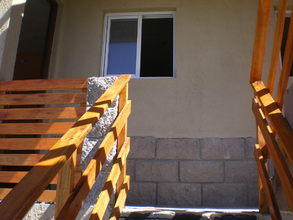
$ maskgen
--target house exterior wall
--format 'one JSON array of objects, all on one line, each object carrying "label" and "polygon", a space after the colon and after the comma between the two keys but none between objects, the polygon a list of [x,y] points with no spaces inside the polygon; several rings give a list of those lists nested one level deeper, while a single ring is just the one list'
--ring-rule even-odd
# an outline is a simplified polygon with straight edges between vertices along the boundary
[{"label": "house exterior wall", "polygon": [[0,39],[0,80],[3,81],[12,80],[13,76],[15,63],[18,44],[22,21],[22,15],[24,11],[24,8],[26,0],[4,0],[0,2],[0,6],[2,9],[2,15],[0,15],[0,25],[2,29]]},{"label": "house exterior wall", "polygon": [[88,1],[74,1],[64,1],[62,16],[59,26],[59,34],[55,39],[54,61],[51,66],[51,77],[59,78],[68,77],[81,77],[95,75],[100,75],[100,69],[102,45],[104,16],[106,12],[149,11],[176,10],[176,74],[175,78],[133,79],[130,84],[130,97],[133,101],[133,111],[129,123],[130,134],[134,136],[177,137],[197,138],[202,137],[241,137],[254,136],[255,124],[250,110],[251,96],[251,90],[248,83],[255,26],[257,1],[251,0],[203,1],[160,0],[140,1],[131,0],[125,1],[104,0]]},{"label": "house exterior wall", "polygon": [[6,38],[8,26],[9,26],[9,18],[10,10],[12,2],[12,0],[3,0],[0,5],[0,70],[1,68],[2,61]]}]

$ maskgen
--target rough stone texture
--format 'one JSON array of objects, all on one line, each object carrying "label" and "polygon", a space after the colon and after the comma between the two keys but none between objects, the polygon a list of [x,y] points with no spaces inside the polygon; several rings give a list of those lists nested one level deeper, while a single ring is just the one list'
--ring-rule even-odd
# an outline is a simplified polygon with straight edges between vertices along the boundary
[{"label": "rough stone texture", "polygon": [[158,206],[169,207],[167,206],[176,207],[197,207],[201,205],[201,185],[199,184],[174,183],[173,183],[159,183],[158,186]]},{"label": "rough stone texture", "polygon": [[183,139],[173,139],[167,138],[165,139],[159,139],[157,143],[157,158],[160,159],[188,159],[192,160],[199,159],[200,150],[199,146],[198,141],[197,139],[181,138]]},{"label": "rough stone texture", "polygon": [[243,159],[244,157],[244,139],[242,138],[205,138],[200,140],[201,148],[201,158],[204,159],[208,159],[212,160],[215,159],[217,160],[222,159]]},{"label": "rough stone texture", "polygon": [[231,207],[229,208],[236,207],[246,207],[248,203],[247,192],[247,188],[246,184],[228,184],[225,183],[221,184],[204,184],[203,187],[203,206],[208,207]]},{"label": "rough stone texture", "polygon": [[150,159],[155,158],[156,139],[153,137],[131,137],[131,147],[130,152],[128,156],[128,158],[143,159]]},{"label": "rough stone texture", "polygon": [[136,180],[139,181],[155,181],[159,182],[170,181],[178,181],[178,163],[173,161],[161,161],[141,160],[137,160],[136,163]]},{"label": "rough stone texture", "polygon": [[258,207],[258,184],[259,183],[256,182],[248,184],[248,206],[251,207]]},{"label": "rough stone texture", "polygon": [[293,97],[293,85],[291,85],[289,89],[286,92],[284,96],[284,112],[285,116],[287,119],[292,128],[293,128],[293,101],[292,103]]},{"label": "rough stone texture", "polygon": [[148,183],[132,182],[131,185],[131,189],[128,194],[127,201],[127,205],[133,205],[137,206],[142,205],[146,206],[147,205],[155,205],[156,203],[156,184],[152,183]]},{"label": "rough stone texture", "polygon": [[256,162],[254,161],[226,161],[225,164],[225,181],[230,182],[255,182],[255,181],[257,178],[257,169]]},{"label": "rough stone texture", "polygon": [[245,141],[246,142],[245,147],[245,158],[250,159],[254,159],[254,151],[256,142],[256,138],[248,137],[250,138],[246,138]]},{"label": "rough stone texture", "polygon": [[183,182],[220,182],[224,180],[224,169],[223,162],[213,161],[188,161],[186,162],[180,162],[180,180]]},{"label": "rough stone texture", "polygon": [[[109,130],[117,115],[118,107],[118,100],[112,103],[108,109],[94,126],[91,132],[87,136],[84,142],[82,152],[81,165],[83,170],[85,169],[91,159],[92,159],[104,137]],[[89,77],[88,80],[87,103],[87,109],[89,109],[95,102],[112,84],[118,77]],[[100,193],[102,189],[112,166],[113,160],[115,156],[116,152],[116,142],[115,142],[102,170],[98,176],[96,181],[85,202],[84,206],[95,204],[97,197]]]},{"label": "rough stone texture", "polygon": [[54,218],[55,205],[54,204],[44,203],[36,203],[29,211],[25,216],[23,219],[24,220],[53,220]]}]

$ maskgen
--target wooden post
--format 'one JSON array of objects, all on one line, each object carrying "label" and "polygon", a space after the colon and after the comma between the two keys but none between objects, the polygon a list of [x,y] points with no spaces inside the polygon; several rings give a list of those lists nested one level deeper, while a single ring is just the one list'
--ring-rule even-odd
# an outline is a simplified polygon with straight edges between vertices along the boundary
[{"label": "wooden post", "polygon": [[284,94],[287,88],[289,78],[292,66],[293,60],[293,19],[291,19],[289,27],[289,30],[286,45],[283,63],[282,70],[280,76],[279,82],[277,95],[276,97],[276,101],[278,104],[280,109],[282,109],[283,105],[284,98]]},{"label": "wooden post", "polygon": [[[120,113],[126,104],[128,100],[128,82],[119,94],[119,99],[118,112]],[[119,154],[119,152],[125,141],[127,137],[127,120],[126,122],[119,136],[118,135],[117,148],[117,154]],[[126,172],[127,160],[121,171],[121,174],[116,185],[116,191],[115,200],[119,199],[118,198],[119,192],[126,176]]]},{"label": "wooden post", "polygon": [[283,38],[283,34],[284,28],[287,5],[287,0],[279,0],[276,28],[274,38],[274,43],[269,73],[267,85],[267,87],[270,91],[271,94],[273,94],[275,80],[276,78],[276,74],[278,67],[278,66],[280,59],[280,52]]},{"label": "wooden post", "polygon": [[[258,172],[258,188],[259,208],[260,213],[269,213],[269,207],[267,203],[265,195],[264,186],[263,186],[260,174]],[[258,125],[257,126],[257,143],[260,149],[262,149],[266,147],[265,145],[265,141],[260,129]],[[265,162],[264,161],[266,169],[267,169],[267,158],[264,158]]]},{"label": "wooden post", "polygon": [[57,187],[56,196],[55,217],[57,217],[60,211],[66,202],[72,192],[74,188],[75,183],[76,167],[77,150],[75,150],[75,151],[68,161],[67,159],[65,164],[60,171],[58,175]]},{"label": "wooden post", "polygon": [[259,0],[258,9],[257,21],[256,32],[253,51],[252,63],[250,77],[250,83],[261,80],[262,76],[263,68],[265,53],[267,39],[269,24],[270,12],[272,1],[273,0]]}]

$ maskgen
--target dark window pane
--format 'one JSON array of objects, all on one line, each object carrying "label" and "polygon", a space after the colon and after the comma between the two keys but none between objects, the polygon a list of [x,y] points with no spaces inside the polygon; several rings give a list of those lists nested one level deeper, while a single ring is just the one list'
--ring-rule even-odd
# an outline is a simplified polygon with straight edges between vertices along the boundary
[{"label": "dark window pane", "polygon": [[138,23],[137,19],[127,19],[122,20],[111,20],[110,35],[109,47],[108,54],[108,65],[107,74],[135,74],[136,70],[136,65],[137,43],[137,23]]},{"label": "dark window pane", "polygon": [[[282,44],[281,51],[281,53],[282,61],[284,57],[286,44],[288,35],[290,21],[290,17],[286,17],[285,22],[284,32]],[[293,65],[292,63],[291,74],[289,75],[293,76]]]},{"label": "dark window pane", "polygon": [[173,18],[158,18],[156,19],[142,19],[142,33],[141,56],[141,64],[140,77],[173,77]]}]

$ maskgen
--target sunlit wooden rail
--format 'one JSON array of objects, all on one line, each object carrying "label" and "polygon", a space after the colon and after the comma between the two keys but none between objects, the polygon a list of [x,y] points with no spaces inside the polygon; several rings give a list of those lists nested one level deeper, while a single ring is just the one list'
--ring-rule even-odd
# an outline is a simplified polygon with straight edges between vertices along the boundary
[{"label": "sunlit wooden rail", "polygon": [[[33,167],[29,170],[22,171],[8,170],[0,171],[0,182],[8,184],[17,183],[13,189],[9,188],[0,189],[0,199],[4,199],[0,204],[0,213],[1,219],[21,219],[36,201],[55,202],[55,219],[74,219],[78,213],[85,199],[92,187],[112,147],[117,141],[117,155],[114,160],[114,164],[92,214],[91,219],[102,219],[109,201],[109,196],[116,188],[115,203],[111,219],[117,219],[124,205],[129,187],[129,178],[126,174],[126,158],[129,152],[130,140],[127,136],[127,119],[131,111],[131,103],[128,99],[128,84],[130,76],[122,74],[93,105],[89,110],[85,111],[87,79],[69,79],[35,80],[0,82],[0,150],[4,153],[0,155],[0,166],[18,166]],[[81,146],[86,136],[118,95],[119,97],[118,114],[110,130],[105,137],[94,156],[82,174],[79,166]],[[66,92],[59,90],[68,90]]]},{"label": "sunlit wooden rail", "polygon": [[[280,209],[278,205],[268,172],[268,159],[271,159],[275,170],[280,180],[285,195],[292,212],[293,210],[293,178],[289,168],[293,166],[293,131],[283,114],[282,110],[284,99],[284,94],[287,88],[293,60],[293,18],[290,22],[284,57],[280,65],[280,54],[284,30],[285,16],[287,10],[292,10],[288,5],[288,0],[279,0],[278,5],[277,19],[270,65],[269,71],[267,75],[268,80],[266,84],[262,81],[264,62],[266,51],[266,47],[270,25],[270,17],[272,8],[272,0],[259,0],[257,23],[255,40],[254,44],[252,66],[250,76],[250,82],[253,88],[254,96],[252,106],[252,110],[256,119],[257,131],[257,142],[255,148],[255,158],[257,163],[259,174],[259,207],[261,212],[270,212],[272,219],[281,219]],[[277,69],[282,66],[280,71]]]}]

